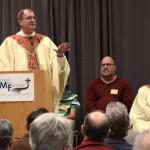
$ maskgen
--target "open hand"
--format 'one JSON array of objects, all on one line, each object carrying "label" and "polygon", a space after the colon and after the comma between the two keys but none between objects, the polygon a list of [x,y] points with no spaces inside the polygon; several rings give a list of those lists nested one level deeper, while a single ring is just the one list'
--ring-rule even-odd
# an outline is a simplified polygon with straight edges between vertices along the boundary
[{"label": "open hand", "polygon": [[70,51],[70,44],[66,42],[67,43],[63,43],[59,45],[57,50],[54,49],[54,50],[57,54],[58,57],[62,57],[63,55],[64,54],[68,51]]}]

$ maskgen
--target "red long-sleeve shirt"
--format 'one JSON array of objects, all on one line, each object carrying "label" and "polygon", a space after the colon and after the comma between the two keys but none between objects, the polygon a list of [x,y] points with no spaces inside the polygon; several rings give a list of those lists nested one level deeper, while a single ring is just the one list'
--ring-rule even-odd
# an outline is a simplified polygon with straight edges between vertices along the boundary
[{"label": "red long-sleeve shirt", "polygon": [[78,146],[73,149],[74,150],[113,150],[102,141],[93,141],[89,139],[87,140],[83,140],[83,142]]},{"label": "red long-sleeve shirt", "polygon": [[124,80],[117,77],[117,79],[111,83],[109,84],[104,83],[101,79],[102,78],[97,78],[97,79],[92,81],[89,85],[87,89],[86,99],[87,103],[87,108],[88,112],[91,112],[95,110],[104,110],[104,112],[108,103],[114,101],[118,101],[126,105],[126,106],[128,110],[129,111],[131,107],[133,101],[132,96],[131,86],[130,86],[128,82]]}]

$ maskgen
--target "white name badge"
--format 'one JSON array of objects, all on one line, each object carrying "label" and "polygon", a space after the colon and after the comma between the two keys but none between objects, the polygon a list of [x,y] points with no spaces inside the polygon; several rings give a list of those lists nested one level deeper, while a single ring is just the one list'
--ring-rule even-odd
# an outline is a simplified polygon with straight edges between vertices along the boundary
[{"label": "white name badge", "polygon": [[111,89],[110,95],[111,94],[117,95],[118,93],[118,89]]}]

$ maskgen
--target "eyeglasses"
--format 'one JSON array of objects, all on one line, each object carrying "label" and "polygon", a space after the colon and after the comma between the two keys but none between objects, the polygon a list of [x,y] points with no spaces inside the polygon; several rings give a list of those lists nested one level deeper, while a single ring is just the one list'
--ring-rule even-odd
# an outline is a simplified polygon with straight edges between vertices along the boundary
[{"label": "eyeglasses", "polygon": [[109,66],[108,67],[116,64],[105,63],[107,64],[101,64],[101,67]]},{"label": "eyeglasses", "polygon": [[30,16],[26,18],[22,18],[28,20],[33,20],[31,19],[36,20],[36,17],[34,16]]}]

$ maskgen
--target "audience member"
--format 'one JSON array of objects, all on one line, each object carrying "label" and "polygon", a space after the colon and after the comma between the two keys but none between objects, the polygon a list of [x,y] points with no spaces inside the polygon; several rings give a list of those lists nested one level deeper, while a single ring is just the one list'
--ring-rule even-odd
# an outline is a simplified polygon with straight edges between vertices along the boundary
[{"label": "audience member", "polygon": [[0,150],[9,150],[7,149],[11,148],[12,142],[13,144],[13,139],[14,131],[12,123],[8,120],[4,119],[0,119]]},{"label": "audience member", "polygon": [[90,83],[87,89],[87,108],[88,112],[91,112],[95,110],[103,110],[105,111],[107,104],[112,101],[119,101],[125,104],[129,111],[132,104],[132,96],[131,87],[128,82],[120,78],[116,75],[116,65],[114,61],[111,57],[107,56],[101,60],[101,62],[100,71],[101,75],[100,77]]},{"label": "audience member", "polygon": [[64,92],[62,99],[61,97],[60,103],[57,114],[60,116],[64,116],[69,119],[74,120],[76,119],[77,110],[80,105],[78,98],[79,97],[75,94],[70,90],[69,91],[68,85],[67,85]]},{"label": "audience member", "polygon": [[[31,148],[29,142],[29,137],[28,133],[26,134],[25,135],[25,136],[17,140],[16,139],[16,143],[15,141],[14,143],[11,150],[31,150]],[[31,123],[32,123],[34,119],[43,114],[48,112],[48,110],[44,108],[39,108],[29,114],[27,117],[27,122],[26,127],[28,132],[29,131]]]},{"label": "audience member", "polygon": [[106,143],[115,150],[132,150],[132,145],[131,145],[126,141],[124,137],[126,136],[128,131],[130,127],[130,123],[129,116],[127,109],[125,105],[119,102],[112,102],[108,104],[106,108],[106,114],[108,117],[110,124],[110,130],[111,128],[110,136],[106,139]]},{"label": "audience member", "polygon": [[135,98],[135,99],[131,108],[130,115],[131,125],[132,123],[133,129],[134,131],[138,133],[136,134],[140,133],[145,130],[150,129],[150,100],[149,102],[150,96],[150,85],[145,85],[140,88],[139,87],[138,93]]},{"label": "audience member", "polygon": [[[78,98],[79,97],[70,90],[69,89],[69,83],[67,82],[65,90],[62,98],[61,98],[59,107],[57,113],[60,116],[65,117],[70,120],[71,124],[73,130],[75,130],[76,126],[75,128],[75,122],[77,118],[77,113],[79,112],[76,112],[80,109],[78,109],[80,105]],[[71,142],[68,142],[72,145],[73,145],[74,137],[75,133],[71,133],[73,134],[70,137],[69,141]],[[74,132],[78,132],[76,131],[78,130],[74,131]]]},{"label": "audience member", "polygon": [[150,130],[146,130],[142,132],[143,133],[138,134],[136,138],[135,139],[133,147],[133,150],[150,150]]},{"label": "audience member", "polygon": [[54,105],[54,109],[58,103],[58,101],[62,96],[66,83],[70,70],[70,68],[67,60],[64,54],[71,49],[69,43],[63,43],[58,46],[58,49],[51,39],[44,35],[35,32],[36,28],[36,17],[34,12],[30,9],[26,8],[19,11],[17,19],[21,29],[20,30],[19,32],[13,35],[6,38],[3,42],[0,47],[0,71],[4,71],[37,70],[42,70],[46,77],[47,83],[52,85],[50,90],[52,89],[53,93],[53,97],[54,96],[52,100]]},{"label": "audience member", "polygon": [[94,150],[98,149],[107,150],[111,150],[111,148],[104,143],[104,138],[106,138],[109,134],[109,122],[107,116],[103,113],[99,111],[94,111],[94,112],[87,114],[87,115],[84,120],[84,124],[81,127],[81,133],[83,134],[84,138],[83,142],[78,146],[73,149],[75,150]]},{"label": "audience member", "polygon": [[71,132],[71,128],[69,120],[63,117],[58,116],[55,114],[51,113],[47,113],[40,116],[33,121],[30,127],[29,137],[32,150],[67,150],[70,148],[68,144],[69,137]]}]

